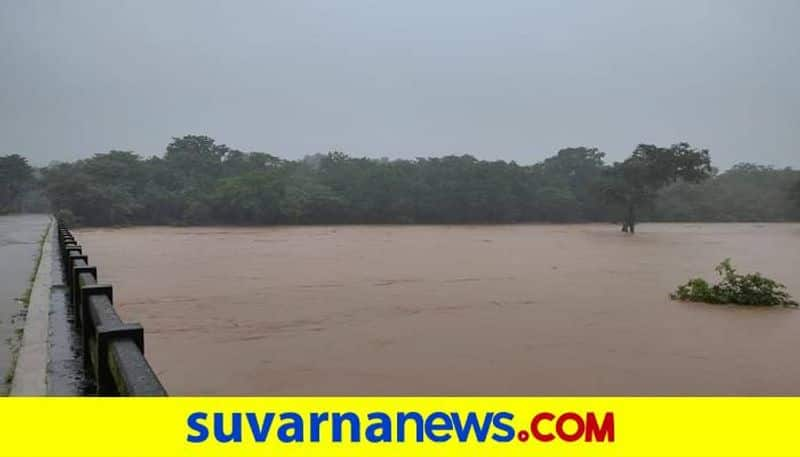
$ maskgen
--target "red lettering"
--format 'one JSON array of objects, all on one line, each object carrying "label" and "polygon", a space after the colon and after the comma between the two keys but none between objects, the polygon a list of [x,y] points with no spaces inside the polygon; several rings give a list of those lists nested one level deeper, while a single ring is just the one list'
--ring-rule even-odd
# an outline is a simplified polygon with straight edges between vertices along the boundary
[{"label": "red lettering", "polygon": [[[563,414],[559,417],[556,423],[556,432],[561,440],[568,442],[574,442],[581,438],[584,434],[585,426],[584,422],[581,416],[572,412]],[[577,429],[572,433],[567,432],[564,426],[568,421],[574,421],[577,425]]]},{"label": "red lettering", "polygon": [[600,442],[606,441],[611,442],[615,442],[615,435],[614,416],[612,412],[605,413],[603,420],[602,425],[598,425],[597,419],[594,413],[591,412],[587,414],[586,427],[586,434],[585,438],[586,442],[590,442],[594,440]]},{"label": "red lettering", "polygon": [[[615,442],[615,428],[614,415],[611,411],[603,414],[602,422],[598,422],[597,415],[593,412],[588,412],[583,416],[574,412],[567,412],[557,416],[549,412],[542,412],[535,415],[530,424],[531,435],[539,442],[551,442],[557,438],[565,442],[575,442],[582,438],[587,442]],[[543,422],[551,422],[555,421],[554,433],[544,432],[541,426]]]},{"label": "red lettering", "polygon": [[540,432],[538,426],[540,422],[544,420],[548,421],[552,421],[555,417],[552,413],[543,412],[538,414],[532,419],[531,424],[531,432],[535,438],[539,441],[544,442],[548,442],[552,441],[556,438],[553,434],[549,433],[544,434]]}]

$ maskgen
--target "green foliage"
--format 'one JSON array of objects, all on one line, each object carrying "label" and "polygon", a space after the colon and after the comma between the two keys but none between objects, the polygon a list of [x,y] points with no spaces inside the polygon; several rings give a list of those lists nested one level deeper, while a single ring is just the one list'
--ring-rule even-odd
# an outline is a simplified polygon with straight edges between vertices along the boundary
[{"label": "green foliage", "polygon": [[480,160],[470,155],[394,160],[351,157],[339,151],[308,156],[301,160],[284,160],[268,153],[239,151],[205,136],[189,135],[171,140],[163,157],[144,158],[131,151],[113,151],[70,163],[59,163],[33,172],[19,155],[0,159],[0,210],[16,211],[36,206],[25,202],[28,195],[45,195],[56,213],[71,219],[73,224],[101,226],[139,224],[236,224],[477,223],[622,221],[630,231],[638,220],[686,220],[697,221],[800,220],[800,206],[791,201],[791,187],[800,181],[800,171],[779,170],[751,165],[739,165],[725,173],[712,177],[708,152],[682,143],[667,147],[640,144],[626,161],[609,165],[598,148],[568,147],[539,163],[522,166],[514,162]]},{"label": "green foliage", "polygon": [[21,206],[21,199],[25,193],[32,185],[34,180],[33,175],[33,170],[29,165],[26,159],[16,154],[0,156],[0,214],[8,212],[19,211]]},{"label": "green foliage", "polygon": [[603,193],[609,203],[616,207],[623,220],[622,230],[626,232],[634,232],[637,219],[637,209],[652,206],[658,195],[659,190],[669,184],[682,180],[686,182],[700,182],[712,176],[712,170],[708,151],[695,149],[686,143],[677,143],[668,148],[663,148],[652,145],[640,144],[628,159],[621,163],[616,163],[608,172]]},{"label": "green foliage", "polygon": [[722,278],[717,284],[709,285],[705,280],[698,278],[691,279],[688,283],[679,287],[670,297],[675,300],[679,300],[717,304],[733,304],[757,306],[775,306],[798,307],[798,303],[792,300],[783,284],[762,276],[758,273],[744,275],[738,274],[732,265],[730,259],[726,259],[714,269]]},{"label": "green foliage", "polygon": [[698,184],[680,181],[666,188],[659,196],[649,216],[651,220],[666,221],[712,221],[723,222],[746,221],[790,221],[800,219],[800,199],[796,202],[792,200],[792,189],[800,180],[800,171],[787,168],[779,169],[747,163],[742,163],[734,166],[729,170],[706,181]]},{"label": "green foliage", "polygon": [[797,206],[799,209],[800,207],[800,178],[791,188],[789,192],[791,198]]},{"label": "green foliage", "polygon": [[62,225],[68,227],[73,227],[76,223],[76,219],[74,215],[70,210],[66,209],[61,209],[56,212],[55,217],[58,222]]}]

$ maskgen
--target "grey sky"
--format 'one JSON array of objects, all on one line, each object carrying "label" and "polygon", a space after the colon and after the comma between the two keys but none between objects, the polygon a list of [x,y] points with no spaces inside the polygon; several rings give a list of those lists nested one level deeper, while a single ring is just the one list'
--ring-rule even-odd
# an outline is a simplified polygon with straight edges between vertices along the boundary
[{"label": "grey sky", "polygon": [[0,154],[21,153],[40,166],[52,160],[70,160],[113,149],[132,149],[144,155],[161,154],[171,137],[192,133],[207,134],[233,147],[274,153],[290,159],[336,147],[354,155],[394,158],[466,153],[533,164],[564,146],[597,146],[613,159],[622,159],[638,142],[668,144],[682,140],[710,149],[715,164],[723,169],[740,160],[800,168],[800,1],[496,1],[230,1],[226,2],[190,1],[0,1]]}]

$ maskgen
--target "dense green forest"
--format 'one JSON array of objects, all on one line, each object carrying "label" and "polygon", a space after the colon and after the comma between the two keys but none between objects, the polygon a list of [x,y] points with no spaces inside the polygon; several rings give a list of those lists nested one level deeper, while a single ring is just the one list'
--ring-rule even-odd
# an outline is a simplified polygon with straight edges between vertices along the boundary
[{"label": "dense green forest", "polygon": [[188,136],[173,139],[163,156],[144,158],[130,151],[114,151],[71,163],[59,163],[33,170],[20,155],[0,156],[0,212],[48,209],[74,224],[93,225],[170,224],[473,223],[621,221],[627,231],[637,221],[777,221],[800,220],[800,171],[741,163],[722,173],[711,168],[708,151],[694,149],[684,142],[667,147],[640,144],[626,161],[610,164],[598,149],[581,147],[563,149],[540,163],[525,165],[502,161],[483,161],[467,155],[401,160],[354,158],[340,152],[313,155],[294,162],[260,152],[246,153],[223,145],[206,136]]}]

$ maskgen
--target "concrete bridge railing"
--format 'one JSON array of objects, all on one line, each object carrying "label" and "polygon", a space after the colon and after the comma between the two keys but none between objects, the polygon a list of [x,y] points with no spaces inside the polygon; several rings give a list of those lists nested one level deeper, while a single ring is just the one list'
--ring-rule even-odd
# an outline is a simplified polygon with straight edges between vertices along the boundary
[{"label": "concrete bridge railing", "polygon": [[97,268],[88,264],[88,258],[69,230],[59,223],[58,230],[58,239],[67,282],[78,323],[87,368],[94,381],[97,395],[163,396],[168,395],[144,356],[144,339],[142,326],[134,323],[124,323],[114,309],[112,286],[97,283]]}]

